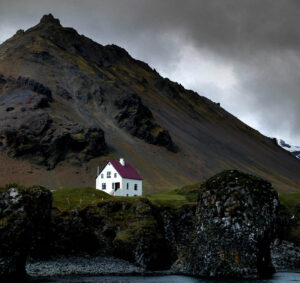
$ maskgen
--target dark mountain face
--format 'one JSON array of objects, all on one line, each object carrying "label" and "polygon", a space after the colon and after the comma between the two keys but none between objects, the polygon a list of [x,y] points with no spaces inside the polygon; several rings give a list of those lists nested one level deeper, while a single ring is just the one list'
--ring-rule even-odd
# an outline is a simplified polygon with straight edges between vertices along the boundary
[{"label": "dark mountain face", "polygon": [[62,27],[59,21],[51,15],[45,15],[38,24],[26,31],[21,30],[0,46],[0,159],[4,165],[0,165],[0,184],[16,181],[28,184],[36,183],[54,187],[94,185],[96,166],[104,164],[108,159],[123,157],[133,164],[144,178],[144,186],[146,192],[174,187],[200,181],[223,169],[236,168],[257,174],[274,182],[280,191],[296,191],[300,189],[300,163],[283,150],[273,141],[247,126],[216,104],[192,91],[186,90],[180,85],[162,77],[145,63],[134,59],[123,49],[114,45],[103,46],[77,33],[74,29]]}]

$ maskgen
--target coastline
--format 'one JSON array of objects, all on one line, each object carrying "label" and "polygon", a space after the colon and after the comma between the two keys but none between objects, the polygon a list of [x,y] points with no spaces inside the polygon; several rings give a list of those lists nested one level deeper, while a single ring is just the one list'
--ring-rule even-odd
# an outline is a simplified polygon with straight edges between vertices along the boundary
[{"label": "coastline", "polygon": [[[150,271],[135,265],[127,261],[113,257],[105,257],[99,256],[94,258],[72,257],[63,257],[53,258],[49,260],[35,260],[29,259],[26,264],[26,271],[29,277],[29,282],[46,282],[49,280],[61,280],[69,278],[76,278],[81,277],[85,278],[92,277],[104,277],[108,276],[119,277],[126,277],[130,276],[135,277],[143,276],[147,277],[164,276],[168,276],[172,275],[193,277],[193,276],[176,272],[172,270]],[[300,269],[279,269],[273,275],[275,278],[277,274],[285,273],[299,273],[300,277]],[[205,277],[195,277],[201,279],[209,279]],[[265,280],[271,279],[270,277]],[[249,279],[243,279],[246,281]]]},{"label": "coastline", "polygon": [[139,267],[125,260],[114,257],[102,257],[97,257],[92,258],[74,257],[60,257],[47,260],[35,260],[29,259],[26,264],[26,271],[29,277],[34,278],[43,278],[67,276],[136,276],[155,276],[172,275],[176,274],[172,270],[152,271],[147,270],[141,267]]}]

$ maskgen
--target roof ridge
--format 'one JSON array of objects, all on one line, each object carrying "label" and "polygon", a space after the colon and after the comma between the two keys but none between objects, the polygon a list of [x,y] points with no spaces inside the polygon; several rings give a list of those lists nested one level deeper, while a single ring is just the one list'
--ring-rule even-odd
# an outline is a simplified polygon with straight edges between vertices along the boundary
[{"label": "roof ridge", "polygon": [[117,172],[121,175],[121,177],[129,179],[142,180],[142,178],[136,170],[129,162],[125,162],[125,163],[124,167],[120,162],[121,161],[113,160],[109,160],[109,161],[113,166]]}]

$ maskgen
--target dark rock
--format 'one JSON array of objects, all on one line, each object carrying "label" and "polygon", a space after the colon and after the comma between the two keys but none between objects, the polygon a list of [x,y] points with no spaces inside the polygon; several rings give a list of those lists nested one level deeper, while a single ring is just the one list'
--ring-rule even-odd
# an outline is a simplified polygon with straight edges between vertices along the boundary
[{"label": "dark rock", "polygon": [[48,97],[48,98],[51,102],[53,101],[52,97],[52,93],[50,89],[42,84],[32,79],[23,77],[19,77],[17,81],[19,87],[25,87],[30,89],[35,92],[39,94],[42,94]]},{"label": "dark rock", "polygon": [[23,29],[19,29],[16,33],[16,35],[24,35],[25,31]]},{"label": "dark rock", "polygon": [[125,128],[133,135],[139,138],[144,140],[148,143],[162,146],[173,152],[177,152],[178,150],[177,146],[173,142],[168,132],[164,129],[158,125],[153,116],[151,111],[143,104],[140,97],[134,93],[123,95],[116,100],[115,104],[120,111],[115,118],[117,122],[121,128]]},{"label": "dark rock", "polygon": [[[29,158],[36,163],[44,165],[51,169],[55,167],[59,162],[67,159],[70,163],[78,165],[95,157],[105,154],[107,151],[103,130],[98,127],[81,125],[70,121],[66,115],[62,117],[58,117],[54,113],[54,120],[50,115],[50,103],[53,102],[52,93],[50,89],[42,84],[29,78],[19,77],[18,80],[11,78],[6,79],[2,76],[4,83],[4,92],[0,98],[0,109],[3,108],[7,111],[0,111],[0,134],[3,138],[1,140],[2,149],[13,157]],[[71,95],[64,89],[58,87],[56,94],[63,96],[68,99]]]},{"label": "dark rock", "polygon": [[281,241],[277,239],[272,243],[271,248],[271,253],[272,263],[275,268],[277,272],[291,270],[300,268],[300,247],[295,245],[296,244],[286,241]]},{"label": "dark rock", "polygon": [[119,200],[115,199],[110,201],[101,202],[95,207],[92,206],[82,209],[77,208],[71,211],[53,211],[52,223],[48,232],[47,237],[48,247],[42,248],[38,243],[33,248],[31,252],[31,256],[37,258],[59,256],[80,256],[84,255],[93,256],[114,256],[131,262],[141,267],[152,270],[163,269],[169,268],[173,261],[170,256],[170,250],[167,242],[163,235],[164,233],[161,224],[155,216],[152,205],[147,199],[137,199],[133,201]]},{"label": "dark rock", "polygon": [[0,194],[0,276],[1,282],[9,277],[23,277],[25,274],[25,264],[28,253],[36,238],[46,236],[42,234],[50,223],[50,215],[52,200],[51,193],[47,190],[37,187],[30,189],[19,189],[13,187]]},{"label": "dark rock", "polygon": [[59,86],[56,89],[56,94],[65,99],[69,100],[73,98],[72,96],[66,89]]},{"label": "dark rock", "polygon": [[1,135],[4,136],[3,144],[5,149],[11,157],[30,157],[38,163],[45,165],[50,169],[55,167],[57,163],[68,158],[70,162],[79,164],[83,161],[87,161],[94,157],[105,154],[107,150],[105,142],[104,133],[100,128],[86,128],[75,123],[65,123],[58,126],[47,113],[32,113],[31,115],[27,114],[22,121],[17,127],[6,127],[0,131]]},{"label": "dark rock", "polygon": [[236,171],[225,171],[210,179],[201,186],[199,200],[197,205],[196,218],[196,227],[190,243],[174,266],[174,270],[183,273],[198,276],[203,276],[221,278],[259,278],[271,275],[274,270],[271,263],[270,254],[270,246],[274,233],[277,216],[278,203],[278,197],[276,191],[272,188],[271,184],[259,178]]},{"label": "dark rock", "polygon": [[52,24],[56,25],[61,26],[60,23],[59,19],[54,18],[52,14],[47,14],[49,15],[45,15],[41,18],[40,23],[43,24]]}]

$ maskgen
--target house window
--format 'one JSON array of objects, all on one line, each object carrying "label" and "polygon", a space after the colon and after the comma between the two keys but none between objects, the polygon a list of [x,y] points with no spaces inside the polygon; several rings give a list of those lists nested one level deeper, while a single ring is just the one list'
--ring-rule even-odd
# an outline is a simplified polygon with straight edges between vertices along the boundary
[{"label": "house window", "polygon": [[102,172],[101,176],[102,180],[104,178],[104,174]]},{"label": "house window", "polygon": [[126,186],[127,190],[129,189],[129,184],[128,182]]},{"label": "house window", "polygon": [[107,173],[107,178],[111,178],[111,172],[109,170]]},{"label": "house window", "polygon": [[128,197],[128,194],[125,195]]},{"label": "house window", "polygon": [[117,178],[117,173],[114,173],[114,178]]},{"label": "house window", "polygon": [[106,183],[102,183],[102,190],[106,190]]},{"label": "house window", "polygon": [[114,191],[115,187],[115,183],[112,183],[112,188]]},{"label": "house window", "polygon": [[138,186],[137,184],[134,184],[134,190],[137,190]]}]

